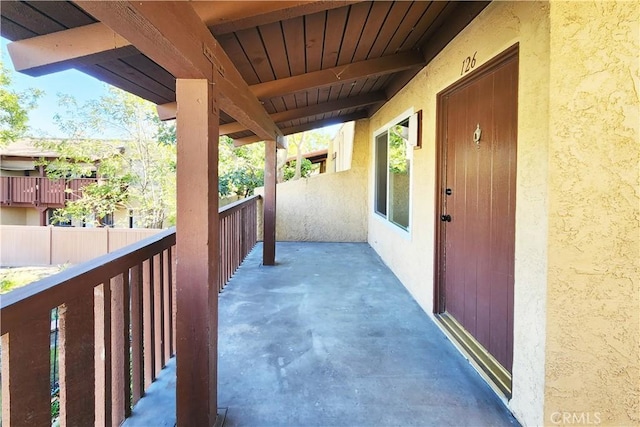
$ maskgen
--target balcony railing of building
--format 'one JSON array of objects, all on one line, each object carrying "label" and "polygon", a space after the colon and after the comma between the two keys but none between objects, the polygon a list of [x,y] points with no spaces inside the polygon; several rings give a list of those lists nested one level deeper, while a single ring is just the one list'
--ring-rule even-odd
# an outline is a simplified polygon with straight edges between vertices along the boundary
[{"label": "balcony railing of building", "polygon": [[[62,425],[120,425],[175,351],[175,254],[176,236],[175,229],[170,229],[139,242],[69,269],[3,296],[1,303],[2,373],[2,425],[46,425],[52,422],[51,371],[56,371],[59,378],[59,415]],[[258,200],[258,195],[220,209],[220,273],[217,285],[220,290],[256,243]],[[51,340],[52,311],[57,311],[59,339]]]},{"label": "balcony railing of building", "polygon": [[240,200],[224,207],[219,211],[220,231],[220,263],[218,284],[221,291],[240,264],[255,245],[257,240],[257,224],[256,220],[258,213],[258,200],[261,196],[252,196],[252,197]]},{"label": "balcony railing of building", "polygon": [[82,196],[82,188],[89,184],[98,181],[94,178],[64,179],[52,179],[45,177],[20,177],[6,176],[0,178],[0,204],[5,205],[23,205],[27,204],[36,205],[49,205],[63,207],[66,201],[75,200]]}]

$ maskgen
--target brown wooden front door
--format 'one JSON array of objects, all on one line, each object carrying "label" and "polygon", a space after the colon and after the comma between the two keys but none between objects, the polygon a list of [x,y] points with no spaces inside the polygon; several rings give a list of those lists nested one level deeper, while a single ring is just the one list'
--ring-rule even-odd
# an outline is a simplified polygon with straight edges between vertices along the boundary
[{"label": "brown wooden front door", "polygon": [[482,351],[489,353],[510,375],[513,351],[513,306],[516,162],[518,59],[517,45],[438,95],[440,160],[439,240],[438,244],[439,264],[436,312],[453,319],[453,323],[462,328],[459,336],[471,335]]}]

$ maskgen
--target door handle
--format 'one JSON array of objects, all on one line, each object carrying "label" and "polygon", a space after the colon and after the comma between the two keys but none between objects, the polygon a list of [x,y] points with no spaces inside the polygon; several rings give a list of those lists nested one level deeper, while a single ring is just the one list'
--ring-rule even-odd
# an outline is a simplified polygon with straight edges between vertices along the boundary
[{"label": "door handle", "polygon": [[452,218],[451,219],[451,215],[446,214],[442,214],[440,218],[442,222],[451,222]]}]

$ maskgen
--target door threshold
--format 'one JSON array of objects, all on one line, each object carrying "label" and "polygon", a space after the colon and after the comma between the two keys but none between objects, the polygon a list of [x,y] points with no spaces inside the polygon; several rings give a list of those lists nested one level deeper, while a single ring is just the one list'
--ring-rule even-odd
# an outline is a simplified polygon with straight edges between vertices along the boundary
[{"label": "door threshold", "polygon": [[445,331],[452,336],[462,349],[471,359],[477,363],[479,367],[503,394],[509,400],[512,395],[512,375],[467,331],[463,327],[460,323],[447,313],[434,314],[439,321]]}]

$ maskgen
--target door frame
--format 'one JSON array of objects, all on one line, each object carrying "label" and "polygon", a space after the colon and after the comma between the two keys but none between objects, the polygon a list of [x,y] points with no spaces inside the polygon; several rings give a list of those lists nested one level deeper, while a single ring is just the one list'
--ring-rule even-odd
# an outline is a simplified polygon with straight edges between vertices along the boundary
[{"label": "door frame", "polygon": [[519,57],[519,44],[518,42],[497,55],[475,70],[444,89],[437,94],[436,123],[436,156],[435,205],[434,228],[435,232],[434,247],[434,264],[433,315],[440,321],[442,326],[480,366],[507,398],[511,398],[511,374],[507,371],[487,352],[477,342],[456,320],[449,316],[443,315],[446,308],[446,293],[444,280],[445,256],[444,246],[446,242],[445,223],[441,221],[440,216],[444,214],[445,201],[446,197],[444,184],[446,180],[447,144],[446,138],[447,122],[447,115],[445,111],[447,104],[447,96],[455,92],[473,84],[480,79],[493,72],[505,63]]}]

